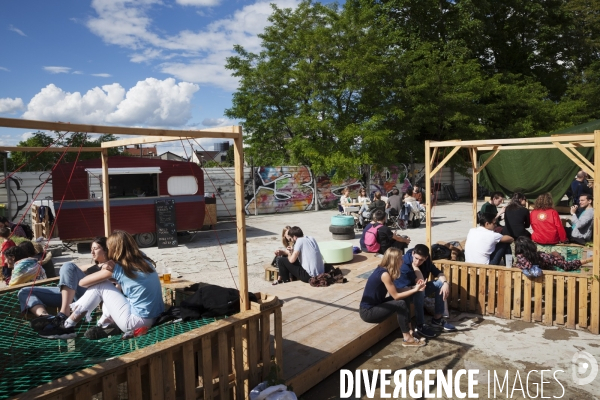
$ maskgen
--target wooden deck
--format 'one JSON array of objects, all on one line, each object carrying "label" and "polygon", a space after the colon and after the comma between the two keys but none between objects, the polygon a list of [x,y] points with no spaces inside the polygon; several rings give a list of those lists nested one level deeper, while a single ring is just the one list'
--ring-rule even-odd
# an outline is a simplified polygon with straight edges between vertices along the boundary
[{"label": "wooden deck", "polygon": [[343,272],[348,281],[344,284],[337,284],[322,288],[316,288],[302,282],[293,282],[273,287],[266,291],[284,302],[282,309],[283,337],[283,375],[287,384],[292,386],[295,393],[301,395],[365,351],[398,327],[396,318],[392,317],[382,324],[367,324],[360,319],[358,311],[367,276],[361,275],[374,269],[381,259],[371,254],[361,253],[348,263],[337,265]]}]

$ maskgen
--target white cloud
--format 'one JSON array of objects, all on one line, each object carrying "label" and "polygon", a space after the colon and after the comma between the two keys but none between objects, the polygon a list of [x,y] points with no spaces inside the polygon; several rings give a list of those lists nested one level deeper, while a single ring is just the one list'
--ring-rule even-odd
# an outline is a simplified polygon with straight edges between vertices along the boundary
[{"label": "white cloud", "polygon": [[197,85],[186,82],[177,83],[173,78],[162,80],[151,78],[139,82],[127,91],[117,83],[91,89],[84,94],[77,92],[72,93],[66,92],[53,84],[48,85],[32,98],[27,107],[27,111],[23,114],[23,118],[36,120],[63,121],[94,124],[112,124],[181,127],[191,118],[191,100],[194,94],[199,89]]},{"label": "white cloud", "polygon": [[0,70],[8,72],[9,72],[11,71],[7,68],[5,67],[1,67],[0,65]]},{"label": "white cloud", "polygon": [[[233,55],[233,45],[239,44],[249,51],[256,52],[260,50],[260,40],[257,36],[269,24],[268,19],[272,12],[271,3],[276,3],[279,8],[292,8],[299,4],[299,0],[259,0],[236,11],[229,17],[214,21],[201,30],[192,31],[186,28],[174,35],[161,34],[162,29],[153,27],[153,22],[149,15],[150,7],[163,5],[162,0],[141,0],[137,2],[130,0],[93,0],[92,5],[98,16],[87,21],[87,26],[92,32],[100,37],[107,43],[123,47],[132,51],[130,57],[132,62],[147,62],[153,60],[159,60],[163,62],[160,66],[161,71],[183,80],[214,85],[229,90],[237,89],[237,78],[232,77],[224,67],[227,57]],[[176,0],[183,5],[206,5],[218,2],[214,0]]]},{"label": "white cloud", "polygon": [[20,35],[26,37],[27,35],[21,30],[17,28],[12,25],[9,25],[8,29],[11,31],[15,32]]},{"label": "white cloud", "polygon": [[177,3],[184,6],[189,6],[206,7],[215,6],[219,4],[221,0],[176,0],[176,4]]},{"label": "white cloud", "polygon": [[0,98],[0,113],[13,113],[21,110],[24,109],[24,104],[21,98],[13,98],[15,99],[7,98]]},{"label": "white cloud", "polygon": [[207,127],[226,126],[231,125],[235,125],[229,119],[225,118],[207,118],[202,121],[202,125]]},{"label": "white cloud", "polygon": [[68,72],[72,69],[70,67],[52,66],[44,66],[43,68],[44,70],[53,74],[66,73],[70,73]]},{"label": "white cloud", "polygon": [[80,75],[84,73],[81,71],[75,70],[77,71],[73,71],[72,74]]},{"label": "white cloud", "polygon": [[92,76],[99,77],[107,78],[112,77],[112,75],[107,73],[100,73],[96,74],[91,74]]}]

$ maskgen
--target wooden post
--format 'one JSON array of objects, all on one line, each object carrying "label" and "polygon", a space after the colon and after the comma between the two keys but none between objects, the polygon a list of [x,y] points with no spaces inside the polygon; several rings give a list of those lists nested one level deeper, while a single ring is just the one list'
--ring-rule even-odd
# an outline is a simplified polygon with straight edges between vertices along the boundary
[{"label": "wooden post", "polygon": [[236,224],[237,231],[238,253],[238,268],[239,280],[240,302],[240,310],[245,311],[250,310],[250,306],[248,294],[247,264],[246,243],[245,219],[244,202],[244,167],[243,144],[242,127],[238,127],[238,137],[234,139],[235,183]]},{"label": "wooden post", "polygon": [[110,213],[109,183],[108,162],[108,149],[104,149],[101,151],[102,171],[102,179],[103,201],[103,208],[105,235],[107,238],[112,232],[111,228]]},{"label": "wooden post", "polygon": [[472,184],[473,206],[472,204],[473,212],[473,227],[477,227],[478,222],[477,219],[477,199],[478,201],[477,194],[477,148],[474,147],[469,150],[472,152],[471,158],[472,156]]},{"label": "wooden post", "polygon": [[430,141],[425,141],[425,198],[426,220],[426,245],[431,249],[431,228],[432,224],[431,217],[431,179],[430,172],[431,174],[430,154]]},{"label": "wooden post", "polygon": [[[594,217],[593,234],[595,239],[593,243],[593,270],[592,279],[591,306],[590,331],[595,334],[600,333],[600,283],[598,279],[600,276],[600,229],[598,216]],[[600,130],[596,130],[594,133],[594,168],[600,165]],[[594,212],[599,212],[600,208],[600,186],[596,182],[593,186],[593,194],[594,198],[593,202]]]}]

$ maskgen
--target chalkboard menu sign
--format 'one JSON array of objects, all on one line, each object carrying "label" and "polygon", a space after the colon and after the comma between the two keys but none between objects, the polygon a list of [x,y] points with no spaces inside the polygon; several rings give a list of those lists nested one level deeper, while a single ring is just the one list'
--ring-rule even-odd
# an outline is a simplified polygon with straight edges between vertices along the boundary
[{"label": "chalkboard menu sign", "polygon": [[176,247],[178,246],[175,209],[175,201],[171,199],[169,200],[155,200],[156,220],[156,227],[158,248],[163,248]]}]

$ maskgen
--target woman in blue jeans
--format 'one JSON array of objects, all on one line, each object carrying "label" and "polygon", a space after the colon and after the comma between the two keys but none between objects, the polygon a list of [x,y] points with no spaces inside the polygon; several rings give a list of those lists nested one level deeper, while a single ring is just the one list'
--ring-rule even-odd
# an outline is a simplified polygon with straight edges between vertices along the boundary
[{"label": "woman in blue jeans", "polygon": [[[18,296],[22,313],[29,311],[37,317],[30,322],[32,329],[37,332],[42,331],[48,324],[61,324],[67,319],[71,312],[70,305],[74,300],[79,298],[85,293],[86,288],[79,286],[79,281],[86,276],[89,272],[85,272],[73,263],[69,262],[61,266],[59,273],[60,276],[58,286],[52,287],[33,286],[24,288],[19,291]],[[99,270],[96,265],[108,262],[107,253],[106,237],[96,237],[92,243],[91,248],[91,254],[95,265],[90,267],[91,271]],[[60,311],[55,317],[48,314],[46,307],[55,307],[60,308]]]},{"label": "woman in blue jeans", "polygon": [[[413,337],[413,332],[410,328],[410,312],[405,300],[417,292],[425,288],[425,284],[423,281],[417,282],[416,286],[397,289],[393,281],[398,278],[400,274],[400,266],[402,262],[402,253],[399,249],[393,248],[389,248],[385,253],[380,265],[375,269],[367,281],[361,301],[359,310],[359,314],[362,320],[369,323],[380,323],[384,321],[392,315],[397,313],[397,319],[404,338],[402,345],[405,347],[419,347],[426,344],[425,340]],[[385,297],[388,292],[391,297]]]}]

